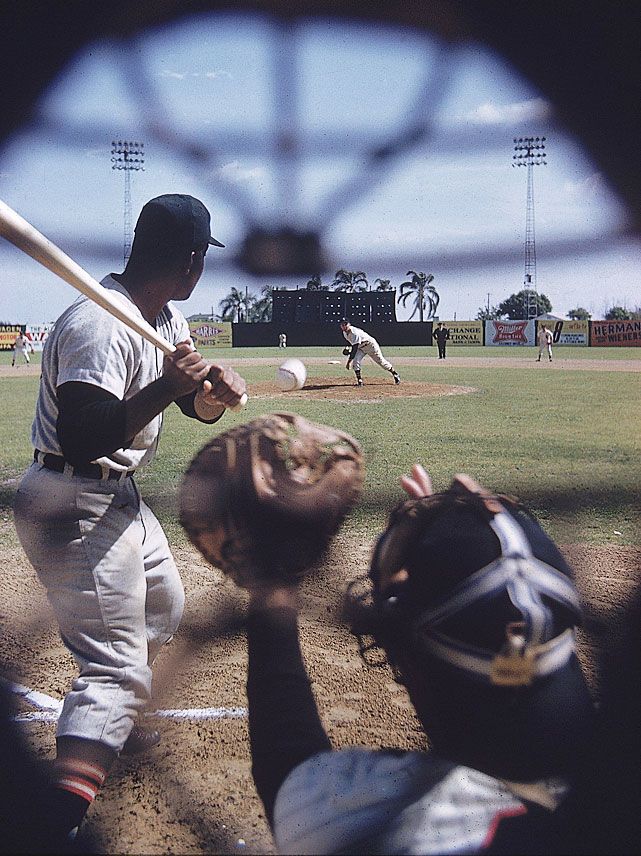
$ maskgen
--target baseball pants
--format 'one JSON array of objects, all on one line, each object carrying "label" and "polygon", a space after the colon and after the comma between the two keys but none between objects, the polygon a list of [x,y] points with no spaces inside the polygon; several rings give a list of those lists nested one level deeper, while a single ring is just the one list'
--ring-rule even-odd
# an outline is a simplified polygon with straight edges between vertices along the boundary
[{"label": "baseball pants", "polygon": [[75,736],[102,742],[120,752],[139,713],[145,708],[151,698],[152,664],[156,655],[177,629],[184,607],[184,589],[166,538],[157,519],[142,500],[132,477],[120,480],[89,479],[51,471],[34,462],[24,476],[17,493],[14,508],[16,530],[24,550],[45,589],[58,623],[61,637],[78,664],[79,674],[65,698],[57,729],[57,736]]},{"label": "baseball pants", "polygon": [[27,349],[14,349],[12,359],[12,366],[16,365],[19,355],[22,355],[23,359],[26,364],[30,363],[29,353]]},{"label": "baseball pants", "polygon": [[353,371],[359,371],[363,360],[364,356],[368,356],[376,363],[384,369],[388,371],[392,371],[392,364],[387,361],[383,355],[381,350],[378,345],[367,344],[357,349],[352,365]]}]

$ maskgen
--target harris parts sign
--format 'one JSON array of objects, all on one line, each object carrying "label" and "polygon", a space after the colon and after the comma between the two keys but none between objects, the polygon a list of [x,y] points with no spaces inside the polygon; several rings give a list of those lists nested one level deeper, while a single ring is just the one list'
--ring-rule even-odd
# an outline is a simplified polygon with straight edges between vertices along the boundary
[{"label": "harris parts sign", "polygon": [[204,321],[200,322],[190,322],[189,326],[191,336],[197,349],[204,347],[232,347],[232,326],[231,322],[225,321]]}]

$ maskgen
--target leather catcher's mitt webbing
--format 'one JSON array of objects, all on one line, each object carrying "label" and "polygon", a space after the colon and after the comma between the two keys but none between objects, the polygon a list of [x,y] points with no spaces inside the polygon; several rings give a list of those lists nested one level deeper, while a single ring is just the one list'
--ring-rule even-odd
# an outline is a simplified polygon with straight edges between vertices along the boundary
[{"label": "leather catcher's mitt webbing", "polygon": [[364,477],[364,463],[360,446],[351,436],[335,428],[310,422],[297,414],[274,413],[229,430],[209,442],[193,459],[184,477],[180,490],[180,520],[189,538],[209,562],[218,567],[242,587],[250,587],[261,580],[297,581],[317,562],[360,494]]}]

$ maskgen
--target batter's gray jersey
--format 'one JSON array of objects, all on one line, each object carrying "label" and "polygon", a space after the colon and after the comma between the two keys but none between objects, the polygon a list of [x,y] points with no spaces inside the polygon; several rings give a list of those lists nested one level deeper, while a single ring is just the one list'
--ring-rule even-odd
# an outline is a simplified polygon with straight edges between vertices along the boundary
[{"label": "batter's gray jersey", "polygon": [[[62,455],[56,429],[58,413],[56,388],[67,382],[80,382],[99,386],[120,399],[128,399],[162,375],[163,353],[86,297],[80,296],[58,319],[45,344],[42,359],[42,376],[35,417],[32,427],[32,444],[37,450]],[[97,463],[119,470],[133,469],[153,459],[162,424],[162,412],[148,423],[135,437],[128,449],[120,449],[107,456],[97,459]],[[190,340],[189,326],[181,312],[169,302],[155,321],[156,330],[172,344]],[[124,288],[109,274],[101,284],[116,293],[130,311],[142,318],[141,313]]]}]

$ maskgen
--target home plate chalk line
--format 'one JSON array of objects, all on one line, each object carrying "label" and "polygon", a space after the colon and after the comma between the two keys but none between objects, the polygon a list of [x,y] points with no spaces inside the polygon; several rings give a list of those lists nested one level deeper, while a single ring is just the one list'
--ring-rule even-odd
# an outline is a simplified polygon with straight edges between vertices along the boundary
[{"label": "home plate chalk line", "polygon": [[[28,722],[32,721],[49,722],[55,722],[59,717],[64,703],[46,694],[12,682],[0,677],[0,682],[11,692],[19,696],[26,702],[33,706],[35,710],[17,714],[11,718],[17,722]],[[247,709],[243,707],[210,707],[206,708],[178,709],[157,710],[146,712],[143,716],[174,719],[203,720],[228,719],[245,718],[247,714]]]}]

